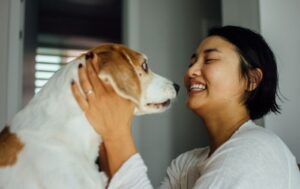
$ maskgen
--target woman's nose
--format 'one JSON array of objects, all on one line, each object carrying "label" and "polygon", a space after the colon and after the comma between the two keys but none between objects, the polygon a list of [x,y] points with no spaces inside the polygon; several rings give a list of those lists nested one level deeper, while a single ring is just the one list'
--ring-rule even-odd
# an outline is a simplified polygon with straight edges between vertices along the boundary
[{"label": "woman's nose", "polygon": [[196,77],[201,75],[201,67],[199,63],[195,63],[191,66],[190,66],[187,72],[189,77]]}]

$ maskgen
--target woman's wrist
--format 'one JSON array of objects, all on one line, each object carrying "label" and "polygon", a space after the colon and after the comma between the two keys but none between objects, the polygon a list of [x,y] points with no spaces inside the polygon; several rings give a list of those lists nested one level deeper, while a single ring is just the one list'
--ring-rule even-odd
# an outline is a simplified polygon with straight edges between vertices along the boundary
[{"label": "woman's wrist", "polygon": [[136,146],[135,148],[134,140],[131,133],[125,133],[122,135],[116,136],[104,139],[103,141],[106,149],[106,153],[108,161],[110,176],[111,177],[116,173],[123,164],[125,162],[133,155],[137,153]]},{"label": "woman's wrist", "polygon": [[127,123],[119,124],[115,124],[112,126],[108,126],[108,124],[105,128],[107,129],[100,130],[96,130],[96,131],[101,137],[103,142],[116,142],[119,140],[124,140],[132,137],[131,129],[132,121],[130,120],[131,121],[127,121]]}]

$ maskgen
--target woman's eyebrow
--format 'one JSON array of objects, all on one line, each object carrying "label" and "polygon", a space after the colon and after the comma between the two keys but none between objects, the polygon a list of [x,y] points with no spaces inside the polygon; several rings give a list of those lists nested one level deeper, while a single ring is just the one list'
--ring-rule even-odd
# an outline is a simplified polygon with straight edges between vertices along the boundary
[{"label": "woman's eyebrow", "polygon": [[[204,50],[204,54],[208,54],[212,52],[222,53],[221,52],[221,51],[216,48],[209,48]],[[191,59],[198,59],[198,57],[197,53],[193,53],[191,57]]]},{"label": "woman's eyebrow", "polygon": [[213,52],[221,53],[221,51],[216,48],[208,48],[210,49],[206,49],[204,50],[204,54],[207,54]]}]

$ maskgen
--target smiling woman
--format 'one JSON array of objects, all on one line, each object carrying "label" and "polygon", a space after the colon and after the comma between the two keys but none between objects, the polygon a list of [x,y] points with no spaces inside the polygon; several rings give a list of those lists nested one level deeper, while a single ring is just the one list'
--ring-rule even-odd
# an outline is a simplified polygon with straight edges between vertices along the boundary
[{"label": "smiling woman", "polygon": [[[190,188],[199,189],[215,188],[230,189],[234,188],[251,189],[255,188],[290,189],[298,189],[300,185],[300,175],[295,158],[288,148],[278,136],[264,128],[257,126],[252,120],[263,116],[270,112],[280,112],[275,98],[277,94],[277,66],[271,49],[260,35],[248,29],[234,26],[225,26],[210,30],[209,34],[199,45],[192,57],[190,65],[184,77],[185,84],[187,91],[187,105],[204,123],[208,131],[210,142],[209,146],[192,150],[182,154],[172,162],[167,171],[167,175],[161,185],[160,189],[186,189]],[[102,161],[104,167],[108,167],[110,178],[109,188],[128,188],[133,189],[152,188],[146,172],[147,169],[141,157],[136,151],[131,132],[131,121],[124,122],[115,120],[131,120],[133,112],[124,112],[121,116],[119,110],[102,113],[105,109],[96,101],[90,104],[86,116],[95,128],[109,129],[111,133],[98,131],[102,137],[106,151],[100,153],[100,158],[108,159],[107,164]],[[111,103],[114,99],[104,91],[98,91],[98,100],[104,102]],[[120,104],[119,108],[126,108],[125,102]],[[100,82],[90,77],[90,82]]]}]

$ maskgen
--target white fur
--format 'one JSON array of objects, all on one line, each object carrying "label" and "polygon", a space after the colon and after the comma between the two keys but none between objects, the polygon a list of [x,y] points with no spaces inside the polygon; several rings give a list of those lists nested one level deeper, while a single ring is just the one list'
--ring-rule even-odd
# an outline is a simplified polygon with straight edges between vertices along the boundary
[{"label": "white fur", "polygon": [[73,78],[78,79],[78,64],[85,60],[76,60],[72,63],[69,63],[65,68],[60,70],[50,79],[46,85],[32,100],[28,105],[15,116],[10,125],[11,132],[16,133],[24,145],[24,147],[18,157],[17,163],[11,167],[0,168],[0,189],[36,189],[40,188],[51,189],[61,189],[65,188],[80,189],[86,188],[93,189],[104,189],[106,182],[106,178],[97,171],[95,160],[98,155],[98,149],[101,139],[99,136],[89,124],[84,115],[72,96],[70,88],[70,83]]},{"label": "white fur", "polygon": [[138,108],[135,112],[135,115],[142,115],[146,114],[159,113],[164,111],[168,108],[171,106],[165,106],[160,108],[156,108],[150,107],[146,104],[151,103],[162,103],[168,100],[173,100],[176,96],[177,95],[172,82],[163,77],[160,76],[150,71],[150,78],[149,82],[143,85],[142,88],[142,93],[140,101]]}]

